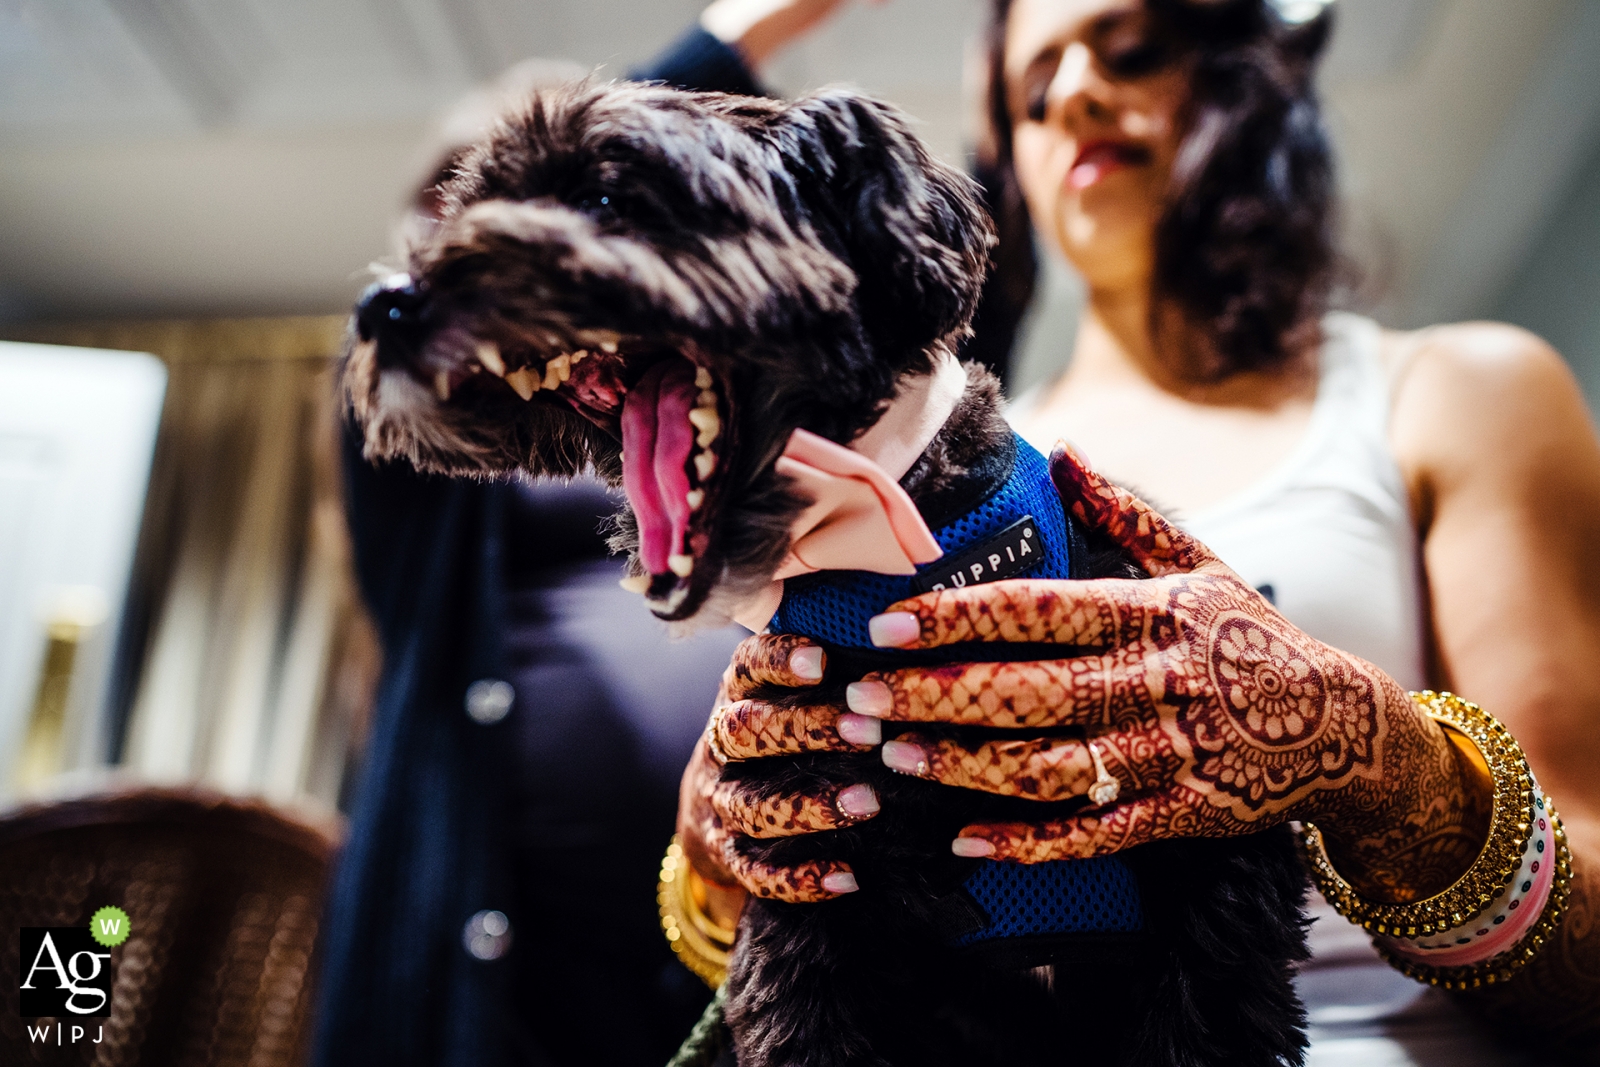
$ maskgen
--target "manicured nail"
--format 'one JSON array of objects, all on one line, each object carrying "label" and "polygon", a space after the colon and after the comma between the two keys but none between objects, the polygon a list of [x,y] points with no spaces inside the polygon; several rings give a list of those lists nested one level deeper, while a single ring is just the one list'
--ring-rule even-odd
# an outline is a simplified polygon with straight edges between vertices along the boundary
[{"label": "manicured nail", "polygon": [[951,850],[954,855],[966,858],[985,858],[993,855],[996,850],[992,843],[984,839],[971,837],[958,837],[952,841]]},{"label": "manicured nail", "polygon": [[882,742],[882,724],[878,719],[846,713],[839,717],[836,728],[841,738],[854,745],[876,746]]},{"label": "manicured nail", "polygon": [[840,894],[855,892],[860,888],[852,872],[844,871],[831,873],[824,876],[821,882],[823,888],[830,892]]},{"label": "manicured nail", "polygon": [[819,681],[823,676],[823,649],[815,646],[807,646],[795,650],[790,656],[789,665],[791,672],[798,678],[808,681]]},{"label": "manicured nail", "polygon": [[836,802],[841,811],[853,818],[865,818],[876,814],[881,808],[875,792],[871,786],[863,783],[847,787],[839,792]]},{"label": "manicured nail", "polygon": [[887,716],[892,708],[892,697],[887,684],[877,681],[860,681],[850,683],[846,690],[846,704],[856,714],[881,718]]},{"label": "manicured nail", "polygon": [[921,636],[921,628],[918,616],[905,612],[891,612],[872,617],[869,621],[869,635],[874,644],[880,647],[902,647],[915,641]]},{"label": "manicured nail", "polygon": [[882,758],[885,765],[898,772],[922,776],[928,773],[929,767],[926,755],[920,747],[912,743],[900,741],[890,741],[883,744],[882,751]]}]

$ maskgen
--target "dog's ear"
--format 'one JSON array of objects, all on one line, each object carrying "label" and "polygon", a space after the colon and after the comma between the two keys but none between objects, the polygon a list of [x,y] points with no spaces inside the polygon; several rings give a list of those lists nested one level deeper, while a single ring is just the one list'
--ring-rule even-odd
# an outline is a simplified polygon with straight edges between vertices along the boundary
[{"label": "dog's ear", "polygon": [[853,268],[859,279],[858,302],[864,325],[876,343],[910,360],[935,341],[967,328],[976,306],[994,237],[992,223],[981,205],[981,190],[971,178],[933,158],[897,110],[852,91],[835,89],[802,98],[777,115],[769,129],[815,222],[834,232],[821,234]]}]

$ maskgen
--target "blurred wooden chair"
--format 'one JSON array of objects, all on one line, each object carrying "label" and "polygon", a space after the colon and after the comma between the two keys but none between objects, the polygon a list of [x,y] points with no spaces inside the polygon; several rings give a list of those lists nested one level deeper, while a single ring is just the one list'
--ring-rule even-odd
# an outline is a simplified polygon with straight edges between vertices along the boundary
[{"label": "blurred wooden chair", "polygon": [[[335,846],[333,831],[299,822],[263,804],[189,790],[143,790],[29,807],[0,820],[0,985],[0,1062],[11,1063],[90,1063],[107,1067],[141,1064],[157,1067],[275,1067],[304,1063],[309,1036],[315,947],[325,885]],[[11,976],[21,975],[19,928],[86,926],[95,909],[114,904],[130,915],[130,939],[111,951],[114,970],[109,1019],[62,1019],[67,1024],[105,1024],[103,1042],[61,1046],[30,1043],[19,1015],[19,991]]]}]

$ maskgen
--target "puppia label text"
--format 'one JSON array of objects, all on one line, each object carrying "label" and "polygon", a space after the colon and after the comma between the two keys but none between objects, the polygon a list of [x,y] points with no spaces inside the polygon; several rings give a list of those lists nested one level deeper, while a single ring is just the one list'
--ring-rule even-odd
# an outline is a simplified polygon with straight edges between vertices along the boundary
[{"label": "puppia label text", "polygon": [[1043,551],[1033,516],[1025,516],[985,542],[952,559],[942,559],[918,573],[913,585],[917,593],[923,593],[1000,580],[1014,576],[1042,561]]}]

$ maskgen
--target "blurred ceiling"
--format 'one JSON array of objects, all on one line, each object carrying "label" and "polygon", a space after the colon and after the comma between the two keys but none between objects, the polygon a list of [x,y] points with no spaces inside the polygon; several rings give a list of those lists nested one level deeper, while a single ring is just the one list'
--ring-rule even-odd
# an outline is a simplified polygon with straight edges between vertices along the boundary
[{"label": "blurred ceiling", "polygon": [[[527,56],[562,57],[613,75],[648,57],[691,22],[702,4],[691,0],[0,0],[0,318],[312,311],[346,307],[372,259],[384,255],[395,210],[428,161],[425,140],[440,114],[473,85]],[[1351,242],[1386,318],[1398,323],[1479,313],[1510,283],[1529,242],[1592,149],[1600,113],[1600,4],[1561,0],[1337,0],[1338,29],[1323,75],[1331,124],[1341,148]],[[852,82],[892,99],[919,118],[936,151],[959,159],[963,128],[962,57],[984,11],[982,0],[894,0],[855,7],[764,72],[774,88],[789,92],[829,82]]]}]

